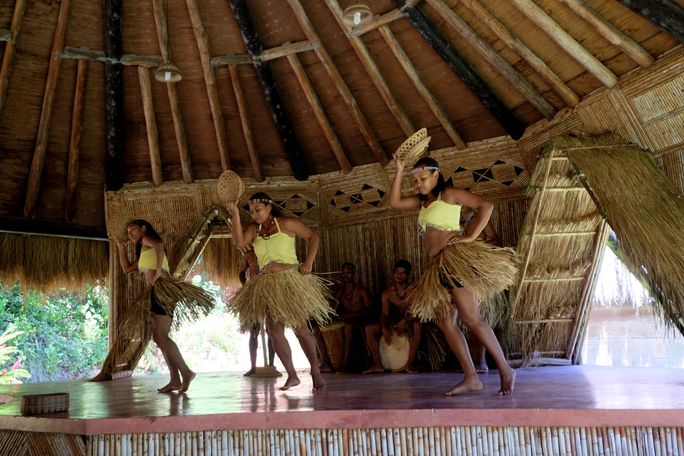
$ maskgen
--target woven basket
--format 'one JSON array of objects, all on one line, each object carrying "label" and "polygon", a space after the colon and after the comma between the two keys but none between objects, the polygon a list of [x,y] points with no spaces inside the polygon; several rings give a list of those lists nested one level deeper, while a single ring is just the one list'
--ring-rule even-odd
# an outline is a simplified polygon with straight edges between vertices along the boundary
[{"label": "woven basket", "polygon": [[402,143],[396,151],[394,156],[406,162],[413,161],[422,155],[428,147],[431,137],[427,135],[427,128],[422,128],[414,133]]},{"label": "woven basket", "polygon": [[219,176],[217,184],[217,191],[220,199],[225,202],[230,202],[237,201],[245,190],[244,184],[240,177],[234,172],[230,170],[226,170]]},{"label": "woven basket", "polygon": [[23,415],[34,415],[50,413],[65,412],[69,410],[69,393],[51,393],[47,394],[26,395],[22,396],[21,407],[21,411]]}]

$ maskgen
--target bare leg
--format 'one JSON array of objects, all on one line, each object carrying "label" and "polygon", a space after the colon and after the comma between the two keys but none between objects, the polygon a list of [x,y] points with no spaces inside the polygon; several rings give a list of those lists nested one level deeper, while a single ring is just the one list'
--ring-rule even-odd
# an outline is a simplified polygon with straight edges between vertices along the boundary
[{"label": "bare leg", "polygon": [[509,365],[506,360],[500,345],[490,326],[480,318],[476,302],[471,292],[464,288],[460,288],[451,290],[451,294],[457,305],[460,319],[469,329],[471,333],[485,348],[493,358],[499,372],[501,384],[499,395],[509,395],[513,391],[516,373]]},{"label": "bare leg", "polygon": [[489,370],[486,359],[486,350],[484,346],[475,338],[471,338],[468,342],[471,350],[471,355],[476,365],[476,371],[479,373],[488,373]]},{"label": "bare leg", "polygon": [[452,310],[452,314],[437,322],[438,327],[443,333],[450,348],[458,360],[464,372],[464,379],[451,390],[445,394],[449,395],[457,395],[482,389],[482,385],[475,370],[468,348],[465,338],[459,328],[453,323],[456,310]]},{"label": "bare leg", "polygon": [[293,365],[291,350],[288,342],[284,334],[284,327],[283,323],[275,322],[269,315],[266,320],[267,328],[272,340],[274,349],[283,364],[288,376],[284,385],[278,389],[286,390],[299,384],[300,382]]},{"label": "bare leg", "polygon": [[314,390],[322,390],[325,386],[325,382],[321,374],[318,364],[316,345],[315,339],[306,321],[293,330],[294,331],[305,354],[310,364]]},{"label": "bare leg", "polygon": [[259,327],[255,326],[250,330],[249,347],[249,352],[250,356],[251,368],[242,376],[249,376],[253,375],[256,371],[257,353],[258,345]]},{"label": "bare leg", "polygon": [[320,328],[316,327],[313,331],[314,336],[316,342],[317,352],[319,356],[319,365],[321,372],[334,372],[334,368],[327,350],[327,346],[324,339],[322,334]]},{"label": "bare leg", "polygon": [[422,325],[420,321],[416,319],[412,323],[412,337],[410,345],[409,357],[407,363],[406,368],[403,370],[408,373],[413,373],[417,371],[414,368],[414,362],[415,358],[420,342],[422,335]]},{"label": "bare leg", "polygon": [[272,339],[271,338],[269,333],[267,339],[268,360],[268,365],[270,366],[274,366],[275,355],[276,355],[273,345]]},{"label": "bare leg", "polygon": [[383,373],[384,369],[382,365],[379,350],[379,339],[382,335],[379,324],[375,323],[376,324],[370,324],[365,327],[366,343],[372,359],[372,365],[362,373],[364,374],[375,373]]},{"label": "bare leg", "polygon": [[171,324],[171,317],[164,315],[158,315],[154,314],[154,322],[153,337],[156,344],[158,345],[164,356],[170,371],[171,380],[167,385],[157,390],[160,392],[167,392],[175,390],[182,392],[187,391],[191,382],[195,378],[195,374],[186,364],[176,344],[169,336],[169,332]]}]

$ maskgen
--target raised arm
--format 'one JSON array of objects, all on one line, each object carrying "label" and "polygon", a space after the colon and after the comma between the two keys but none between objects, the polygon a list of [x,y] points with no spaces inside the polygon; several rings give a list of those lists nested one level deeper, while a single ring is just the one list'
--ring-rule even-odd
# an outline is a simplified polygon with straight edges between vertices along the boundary
[{"label": "raised arm", "polygon": [[390,190],[389,204],[391,208],[405,210],[417,209],[420,205],[419,199],[415,196],[401,198],[401,184],[405,163],[395,154],[396,173]]},{"label": "raised arm", "polygon": [[306,274],[310,273],[319,247],[320,238],[317,232],[307,226],[300,220],[296,218],[286,217],[280,219],[280,227],[282,231],[291,236],[295,236],[305,240],[307,254],[299,270],[302,274]]},{"label": "raised arm", "polygon": [[241,249],[250,244],[254,239],[256,235],[256,231],[253,224],[251,224],[243,231],[240,218],[239,208],[237,206],[236,202],[227,202],[226,207],[231,216],[231,227],[233,243],[237,248]]},{"label": "raised arm", "polygon": [[134,262],[130,262],[126,253],[125,242],[120,241],[117,237],[115,240],[117,247],[120,264],[124,273],[129,273],[134,271],[138,269],[138,262],[137,258]]}]

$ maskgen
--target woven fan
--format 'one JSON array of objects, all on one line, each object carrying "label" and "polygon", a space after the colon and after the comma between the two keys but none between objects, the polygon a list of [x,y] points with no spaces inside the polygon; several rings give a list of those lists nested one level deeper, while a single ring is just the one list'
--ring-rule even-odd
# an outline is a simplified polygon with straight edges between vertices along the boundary
[{"label": "woven fan", "polygon": [[217,190],[219,197],[222,201],[237,201],[244,191],[244,184],[239,176],[231,170],[226,170],[219,176],[217,184]]},{"label": "woven fan", "polygon": [[431,139],[431,137],[427,135],[427,128],[422,128],[413,134],[403,142],[395,152],[395,156],[397,157],[405,162],[409,162],[415,160],[423,154],[427,148]]}]

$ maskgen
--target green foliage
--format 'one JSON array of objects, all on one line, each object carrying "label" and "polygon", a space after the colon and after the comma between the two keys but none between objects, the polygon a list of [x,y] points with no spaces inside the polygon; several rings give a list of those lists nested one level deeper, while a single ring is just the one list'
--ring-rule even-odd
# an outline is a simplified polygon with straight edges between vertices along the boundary
[{"label": "green foliage", "polygon": [[26,370],[21,368],[21,361],[17,358],[10,367],[3,367],[9,362],[13,360],[13,355],[19,350],[14,346],[8,346],[7,342],[12,339],[24,333],[23,332],[14,330],[14,327],[10,325],[4,333],[0,334],[0,370],[0,384],[13,384],[22,383],[22,378],[29,378],[31,374]]}]

